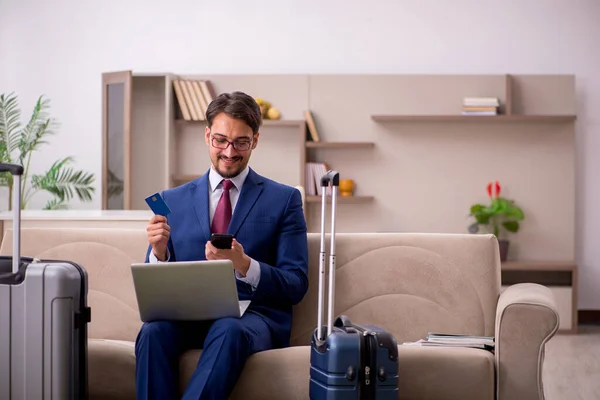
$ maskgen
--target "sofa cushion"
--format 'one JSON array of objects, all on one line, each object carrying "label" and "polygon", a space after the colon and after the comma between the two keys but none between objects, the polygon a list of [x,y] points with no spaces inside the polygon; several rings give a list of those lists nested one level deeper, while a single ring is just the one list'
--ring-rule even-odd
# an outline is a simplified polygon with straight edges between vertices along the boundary
[{"label": "sofa cushion", "polygon": [[431,347],[417,346],[399,346],[399,382],[400,394],[399,399],[428,399],[451,400],[466,399],[491,400],[495,398],[495,361],[494,354],[488,351],[478,349],[468,348]]},{"label": "sofa cushion", "polygon": [[[461,400],[469,398],[481,400],[494,399],[494,356],[491,352],[469,348],[440,348],[399,345],[399,399],[417,399]],[[257,353],[250,357],[231,397],[232,400],[295,400],[303,400],[308,399],[310,362],[310,346],[299,346],[282,349],[271,350]],[[183,391],[196,367],[201,350],[187,351],[181,358],[180,367],[180,390]]]},{"label": "sofa cushion", "polygon": [[88,372],[90,400],[132,400],[136,399],[135,377],[136,366],[134,342],[112,340],[90,339],[88,342]]}]

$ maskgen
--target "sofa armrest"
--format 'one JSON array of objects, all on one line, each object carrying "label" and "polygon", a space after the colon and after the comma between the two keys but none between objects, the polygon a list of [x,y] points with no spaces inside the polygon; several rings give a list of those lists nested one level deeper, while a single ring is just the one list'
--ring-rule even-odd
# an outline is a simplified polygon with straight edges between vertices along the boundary
[{"label": "sofa armrest", "polygon": [[533,399],[543,399],[542,370],[546,342],[555,335],[559,327],[559,317],[556,304],[552,293],[547,287],[532,283],[523,283],[510,286],[500,295],[497,307],[495,327],[495,335],[496,339],[495,348],[497,391],[497,400],[516,399],[524,400]]}]

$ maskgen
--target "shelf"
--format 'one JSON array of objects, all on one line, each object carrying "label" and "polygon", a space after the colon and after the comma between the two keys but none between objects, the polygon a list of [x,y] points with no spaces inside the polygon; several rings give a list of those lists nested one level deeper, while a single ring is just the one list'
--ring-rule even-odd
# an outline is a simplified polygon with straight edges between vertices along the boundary
[{"label": "shelf", "polygon": [[306,144],[306,148],[326,148],[330,149],[349,148],[369,148],[374,147],[374,142],[317,142],[307,141]]},{"label": "shelf", "polygon": [[[263,120],[262,126],[267,127],[301,127],[306,122],[303,120]],[[191,120],[189,121],[181,119],[174,120],[177,125],[186,125],[190,124],[192,125],[199,124],[206,125],[206,121],[197,121]]]},{"label": "shelf", "polygon": [[447,115],[371,115],[371,120],[378,122],[570,122],[575,121],[576,116],[572,115],[505,115],[483,116]]},{"label": "shelf", "polygon": [[508,261],[502,262],[501,267],[501,271],[573,271],[576,269],[576,265],[574,262],[562,261],[529,261],[525,260],[523,261]]},{"label": "shelf", "polygon": [[[341,196],[337,195],[337,203],[350,204],[355,204],[368,203],[374,200],[374,196]],[[321,203],[322,201],[321,196],[306,196],[306,203]],[[331,201],[331,196],[327,196],[327,202],[330,203]]]}]

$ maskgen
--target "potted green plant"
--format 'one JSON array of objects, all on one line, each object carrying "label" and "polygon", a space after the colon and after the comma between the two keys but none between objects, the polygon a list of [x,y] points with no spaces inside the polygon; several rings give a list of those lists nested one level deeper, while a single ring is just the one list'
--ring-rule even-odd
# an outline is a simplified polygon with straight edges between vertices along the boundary
[{"label": "potted green plant", "polygon": [[475,218],[475,221],[468,227],[468,231],[474,234],[480,231],[481,226],[485,227],[489,233],[493,233],[498,238],[500,251],[501,260],[505,261],[507,257],[508,249],[510,243],[505,235],[507,232],[514,233],[518,232],[520,228],[519,221],[524,220],[524,214],[521,208],[515,205],[514,201],[500,196],[501,190],[501,186],[498,181],[488,183],[487,187],[487,191],[490,201],[490,205],[479,204],[475,204],[471,206],[469,215]]},{"label": "potted green plant", "polygon": [[[19,164],[24,167],[24,174],[22,179],[21,208],[25,209],[32,196],[41,190],[51,193],[52,197],[43,209],[67,209],[67,203],[75,196],[82,202],[91,201],[93,191],[94,175],[85,171],[75,170],[70,166],[75,160],[70,156],[55,161],[44,174],[30,174],[30,166],[33,153],[46,143],[47,137],[55,133],[57,124],[46,114],[49,107],[49,101],[42,96],[38,98],[28,122],[22,127],[20,120],[21,114],[15,94],[0,94],[0,162]],[[13,179],[9,173],[0,173],[0,186],[5,186],[9,188],[9,209],[12,209],[12,201]]]}]

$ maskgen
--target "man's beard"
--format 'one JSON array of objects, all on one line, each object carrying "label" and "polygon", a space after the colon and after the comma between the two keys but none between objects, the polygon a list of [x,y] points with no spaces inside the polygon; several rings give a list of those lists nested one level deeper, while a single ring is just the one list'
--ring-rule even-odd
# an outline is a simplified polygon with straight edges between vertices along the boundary
[{"label": "man's beard", "polygon": [[[243,169],[241,164],[242,158],[243,157],[235,156],[237,157],[232,157],[231,160],[235,161],[235,169],[226,169],[226,167],[222,166],[221,165],[222,168],[218,171],[221,176],[228,179],[236,177]],[[220,156],[219,155],[218,160],[228,159],[228,157]],[[217,165],[219,165],[218,163],[217,161]]]}]

